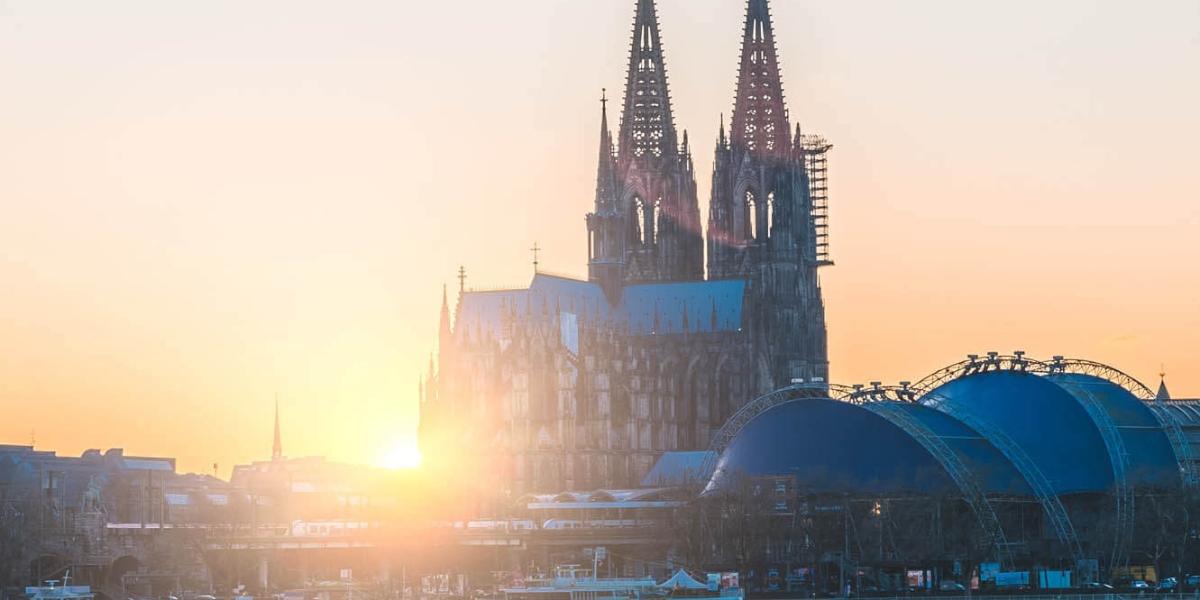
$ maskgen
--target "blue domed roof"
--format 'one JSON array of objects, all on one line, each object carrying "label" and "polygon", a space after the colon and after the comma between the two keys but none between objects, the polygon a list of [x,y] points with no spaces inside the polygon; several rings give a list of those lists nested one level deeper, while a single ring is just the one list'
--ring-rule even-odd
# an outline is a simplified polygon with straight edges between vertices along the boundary
[{"label": "blue domed roof", "polygon": [[957,493],[957,488],[938,462],[913,438],[885,418],[861,407],[832,399],[796,399],[769,409],[746,424],[721,456],[707,490],[711,491],[733,485],[739,476],[793,476],[798,489],[813,493]]},{"label": "blue domed roof", "polygon": [[983,436],[975,430],[946,414],[923,405],[905,402],[886,402],[864,405],[868,409],[885,406],[902,411],[910,418],[915,420],[954,452],[982,488],[984,493],[1017,496],[1029,496],[1033,493],[1028,483],[1012,463]]},{"label": "blue domed roof", "polygon": [[1017,371],[988,371],[969,375],[947,382],[923,397],[922,402],[975,427],[997,447],[1004,448],[1013,443],[1031,460],[1055,494],[1107,491],[1113,484],[1113,471],[1106,445],[1087,411],[1072,393],[1048,377]]},{"label": "blue domed roof", "polygon": [[1116,441],[1116,455],[1126,457],[1125,475],[1129,485],[1141,487],[1173,487],[1181,484],[1179,469],[1170,441],[1149,406],[1124,388],[1107,380],[1092,375],[1068,373],[1046,375],[1046,379],[1052,381],[1074,396],[1085,407],[1089,401],[1102,411],[1100,418],[1110,423],[1120,439]]}]

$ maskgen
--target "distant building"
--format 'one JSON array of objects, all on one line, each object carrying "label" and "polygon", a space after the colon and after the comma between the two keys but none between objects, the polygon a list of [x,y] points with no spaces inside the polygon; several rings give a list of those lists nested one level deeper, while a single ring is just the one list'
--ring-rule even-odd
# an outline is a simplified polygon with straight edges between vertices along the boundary
[{"label": "distant building", "polygon": [[[0,570],[0,587],[35,585],[47,579],[61,579],[69,569],[73,582],[92,586],[102,593],[113,593],[144,569],[158,566],[133,557],[142,547],[129,543],[131,532],[160,531],[182,524],[206,523],[226,519],[231,501],[228,484],[208,475],[177,475],[173,458],[128,456],[119,447],[106,451],[88,450],[78,457],[65,457],[28,446],[0,445],[0,547],[21,549],[16,554],[5,554]],[[184,564],[179,572],[185,576],[192,565]],[[206,575],[202,566],[196,576],[202,580]]]},{"label": "distant building", "polygon": [[287,523],[297,520],[361,519],[368,520],[397,505],[398,491],[392,484],[395,477],[368,466],[330,462],[321,457],[285,458],[280,454],[278,458],[235,466],[229,483],[233,488],[250,496],[258,508],[260,522]]},{"label": "distant building", "polygon": [[[175,458],[127,456],[122,449],[88,450],[78,457],[66,457],[28,446],[0,445],[0,597],[8,597],[21,588],[70,574],[71,582],[89,586],[104,597],[164,597],[185,590],[227,589],[239,584],[264,585],[265,571],[252,576],[237,570],[236,565],[250,560],[250,554],[237,552],[237,539],[306,538],[318,545],[330,537],[363,532],[383,521],[400,522],[407,516],[400,500],[410,485],[403,474],[362,466],[330,462],[318,457],[287,459],[283,454],[277,414],[271,459],[234,467],[229,483],[208,475],[176,473]],[[319,569],[319,562],[310,574],[337,577]],[[226,553],[212,553],[214,543]]]},{"label": "distant building", "polygon": [[595,207],[587,216],[588,281],[537,273],[527,288],[490,291],[460,289],[452,320],[449,299],[443,297],[438,352],[422,389],[420,436],[424,460],[484,494],[505,493],[514,498],[526,493],[636,486],[663,452],[706,449],[710,434],[751,397],[797,380],[824,380],[828,373],[825,318],[817,268],[828,263],[825,214],[825,141],[803,135],[787,114],[767,0],[748,1],[734,109],[728,135],[723,122],[715,148],[716,159],[707,229],[702,231],[690,140],[676,129],[654,0],[638,0],[619,127],[615,139],[608,126],[606,99],[602,101]]},{"label": "distant building", "polygon": [[399,483],[404,476],[369,466],[328,461],[323,457],[287,458],[283,450],[278,403],[276,403],[271,459],[233,467],[229,485],[243,495],[255,509],[257,521],[261,523],[287,524],[297,521],[350,519],[368,521],[392,514],[399,504],[399,497],[403,490]]}]

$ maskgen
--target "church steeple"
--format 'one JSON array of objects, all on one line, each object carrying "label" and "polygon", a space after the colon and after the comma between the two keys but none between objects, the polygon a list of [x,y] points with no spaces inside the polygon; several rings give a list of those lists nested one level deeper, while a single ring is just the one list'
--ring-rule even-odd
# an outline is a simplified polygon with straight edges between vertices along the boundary
[{"label": "church steeple", "polygon": [[749,0],[745,19],[735,103],[731,124],[731,142],[752,151],[767,154],[784,154],[790,151],[790,134],[769,8],[767,0]]},{"label": "church steeple", "polygon": [[1171,398],[1165,382],[1165,371],[1159,373],[1160,377],[1160,384],[1158,387],[1155,398],[1156,401],[1169,401]]},{"label": "church steeple", "polygon": [[439,352],[444,352],[448,350],[451,343],[452,343],[450,313],[446,286],[443,284],[443,295],[440,313],[439,332]]},{"label": "church steeple", "polygon": [[723,122],[715,151],[707,242],[709,279],[747,279],[756,306],[771,306],[772,310],[753,315],[750,326],[755,332],[755,355],[762,357],[766,367],[757,383],[760,392],[786,384],[794,378],[827,377],[827,350],[823,303],[817,271],[817,244],[812,187],[805,163],[805,153],[794,146],[785,103],[768,0],[747,0],[734,105],[727,139]]},{"label": "church steeple", "polygon": [[278,397],[276,397],[275,404],[274,429],[274,433],[272,451],[272,460],[275,461],[282,459],[283,455],[282,447]]},{"label": "church steeple", "polygon": [[624,255],[627,244],[624,225],[626,221],[619,205],[620,190],[615,156],[607,116],[607,94],[602,90],[600,135],[594,212],[587,214],[589,271],[589,280],[600,284],[611,301],[615,303],[619,297],[624,275]]},{"label": "church steeple", "polygon": [[650,281],[674,281],[695,280],[703,278],[703,251],[698,200],[691,158],[686,147],[680,145],[673,117],[659,23],[654,0],[635,0],[636,4],[625,89],[615,155],[607,123],[606,103],[602,100],[600,151],[595,212],[588,215],[589,247],[589,280],[600,282],[612,302],[618,299],[623,284]]},{"label": "church steeple", "polygon": [[659,25],[654,0],[637,0],[630,51],[624,102],[619,135],[619,155],[622,166],[634,161],[654,159],[675,154],[676,135],[671,106]]},{"label": "church steeple", "polygon": [[608,124],[607,113],[607,101],[606,90],[602,90],[601,107],[600,145],[599,149],[595,204],[595,208],[598,213],[609,212],[615,210],[616,196],[616,171],[614,151],[611,131]]}]

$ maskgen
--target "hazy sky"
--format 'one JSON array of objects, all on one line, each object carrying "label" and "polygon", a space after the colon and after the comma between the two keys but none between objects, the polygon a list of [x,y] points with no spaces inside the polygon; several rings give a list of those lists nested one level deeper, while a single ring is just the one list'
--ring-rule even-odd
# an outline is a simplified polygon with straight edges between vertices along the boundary
[{"label": "hazy sky", "polygon": [[[529,246],[538,241],[545,269],[585,275],[584,215],[593,200],[600,89],[621,90],[634,0],[463,0],[458,2],[138,1],[0,0],[0,442],[28,443],[73,454],[89,447],[125,446],[129,452],[178,456],[182,469],[201,470],[269,456],[272,397],[282,399],[285,452],[371,462],[413,441],[418,378],[434,345],[441,288],[463,263],[474,286],[524,285],[531,275]],[[1153,384],[1163,363],[1175,395],[1200,395],[1200,1],[832,2],[776,0],[773,7],[787,99],[794,120],[831,140],[832,249],[837,266],[824,270],[833,377],[838,382],[915,379],[971,352],[1022,348],[1035,355],[1067,354],[1109,362]],[[741,0],[658,0],[677,124],[691,132],[705,214],[718,116],[731,107],[743,7]]]}]

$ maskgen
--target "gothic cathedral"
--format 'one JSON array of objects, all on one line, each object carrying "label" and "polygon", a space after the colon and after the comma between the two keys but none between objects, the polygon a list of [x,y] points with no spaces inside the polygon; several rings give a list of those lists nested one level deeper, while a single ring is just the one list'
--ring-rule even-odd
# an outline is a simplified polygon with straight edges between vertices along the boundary
[{"label": "gothic cathedral", "polygon": [[588,281],[537,273],[527,288],[492,291],[460,289],[454,311],[443,292],[437,357],[421,387],[420,439],[424,458],[482,496],[516,497],[522,494],[637,487],[664,451],[705,451],[711,434],[748,400],[797,380],[824,381],[827,377],[826,329],[818,268],[827,264],[825,158],[829,145],[792,127],[784,101],[768,0],[748,0],[734,107],[727,135],[723,119],[716,146],[707,229],[702,230],[691,147],[687,132],[676,130],[654,0],[637,0],[627,76],[616,139],[609,128],[606,101],[602,101],[595,207],[587,216]]}]

